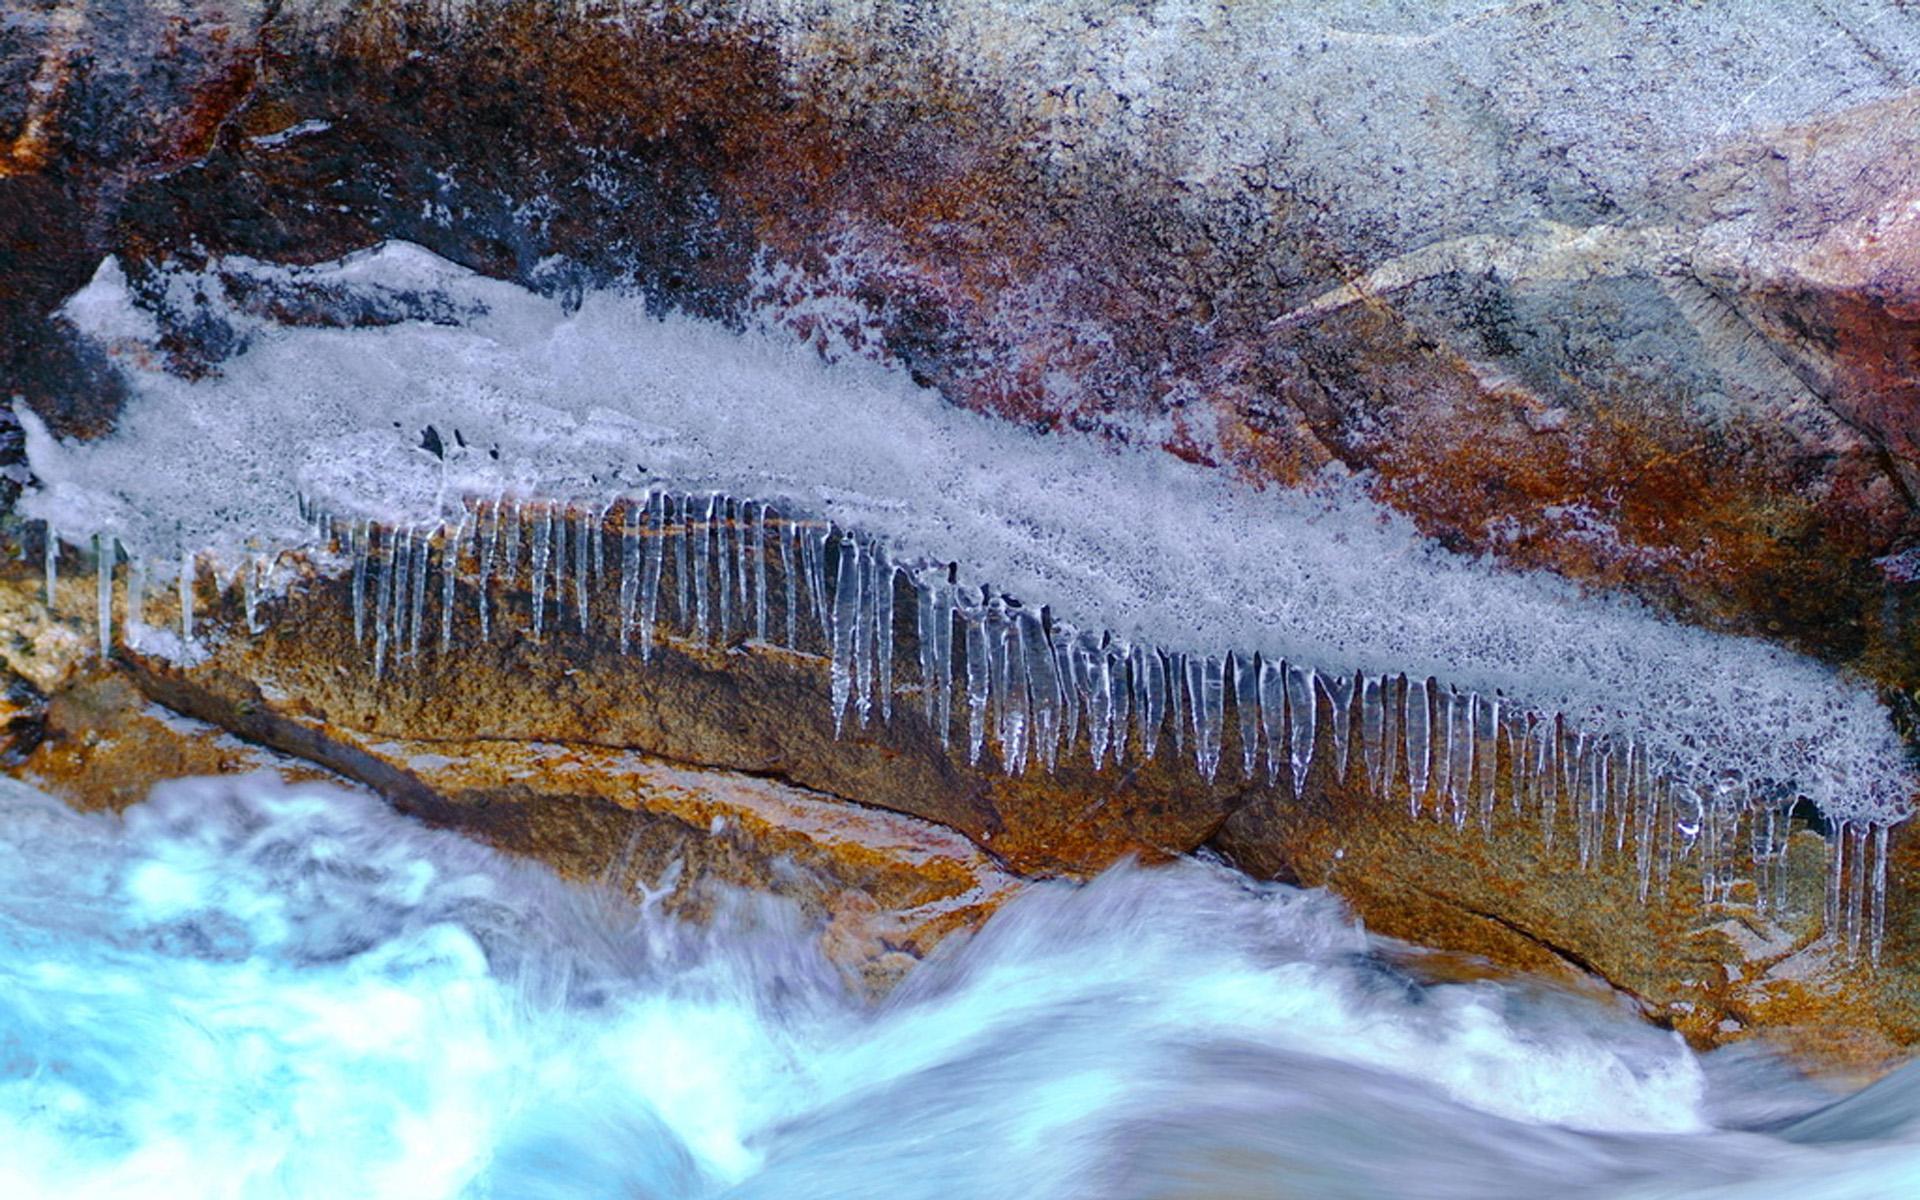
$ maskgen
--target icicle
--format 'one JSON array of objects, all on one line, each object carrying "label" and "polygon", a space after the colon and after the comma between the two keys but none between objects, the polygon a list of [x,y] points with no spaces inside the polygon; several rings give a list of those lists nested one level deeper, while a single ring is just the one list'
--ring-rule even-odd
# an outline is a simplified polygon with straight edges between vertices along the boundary
[{"label": "icicle", "polygon": [[629,500],[623,510],[621,549],[621,571],[618,607],[618,632],[620,654],[629,654],[635,607],[638,595],[641,569],[639,527],[636,522],[636,506]]},{"label": "icicle", "polygon": [[1445,777],[1450,817],[1456,829],[1463,828],[1466,820],[1467,802],[1473,784],[1473,724],[1478,698],[1473,692],[1463,694],[1450,687],[1447,696],[1449,761]]},{"label": "icicle", "polygon": [[1411,811],[1416,818],[1422,810],[1429,785],[1432,750],[1429,686],[1427,678],[1408,679],[1405,690],[1402,725],[1405,733]]},{"label": "icicle", "polygon": [[1483,836],[1490,836],[1497,799],[1498,771],[1498,748],[1501,726],[1501,698],[1497,695],[1490,699],[1482,699],[1477,707],[1475,733],[1479,799],[1479,824]]},{"label": "icicle", "polygon": [[493,563],[501,531],[503,496],[496,496],[487,527],[477,569],[476,592],[477,596],[480,637],[483,643],[490,640],[490,592]]},{"label": "icicle", "polygon": [[922,713],[929,723],[933,721],[937,696],[937,671],[935,659],[934,625],[937,596],[935,584],[925,577],[931,572],[923,568],[911,575],[915,594],[916,634],[922,697]]},{"label": "icicle", "polygon": [[249,634],[256,634],[261,631],[257,615],[259,591],[259,581],[254,556],[250,553],[244,557],[239,572],[242,592],[244,623]]},{"label": "icicle", "polygon": [[564,633],[566,624],[567,581],[571,560],[569,545],[571,540],[569,517],[573,507],[569,504],[556,504],[551,507],[551,543],[549,548],[550,594],[552,599],[554,627],[557,633]]},{"label": "icicle", "polygon": [[830,641],[831,651],[831,702],[836,738],[840,733],[855,681],[855,657],[859,634],[861,572],[858,542],[848,533],[841,531],[838,542],[837,567]]},{"label": "icicle", "polygon": [[1385,796],[1387,786],[1383,773],[1387,762],[1386,735],[1386,711],[1383,695],[1384,679],[1366,676],[1361,685],[1361,735],[1364,764],[1369,788],[1376,796]]},{"label": "icicle", "polygon": [[592,563],[600,557],[594,549],[601,537],[601,521],[599,511],[584,506],[576,516],[577,526],[573,540],[575,567],[573,575],[577,622],[580,634],[589,632],[589,573]]},{"label": "icicle", "polygon": [[1878,967],[1881,958],[1885,929],[1889,839],[1889,827],[1882,823],[1875,823],[1872,828],[1874,863],[1871,886],[1869,952],[1871,963]]},{"label": "icicle", "polygon": [[986,733],[988,709],[991,693],[991,668],[984,610],[963,605],[958,608],[958,614],[965,627],[968,707],[969,711],[969,764],[978,764]]},{"label": "icicle", "polygon": [[404,534],[400,534],[393,566],[392,596],[390,601],[392,658],[399,659],[405,638],[406,624],[406,606],[411,594],[410,579],[412,532],[410,527]]},{"label": "icicle", "polygon": [[746,516],[747,507],[750,502],[732,498],[727,506],[735,559],[736,596],[741,614],[741,622],[744,628],[753,606],[752,585],[748,562],[749,546],[749,523]]},{"label": "icicle", "polygon": [[1255,777],[1259,756],[1260,713],[1258,665],[1256,661],[1234,653],[1228,659],[1236,710],[1237,722],[1242,754],[1243,778],[1251,780]]},{"label": "icicle", "polygon": [[360,519],[351,527],[350,534],[353,563],[351,582],[354,637],[356,645],[363,644],[365,639],[365,592],[368,556],[370,551],[370,528],[368,520]]},{"label": "icicle", "polygon": [[1352,704],[1356,687],[1356,677],[1352,675],[1339,674],[1319,677],[1319,682],[1329,700],[1332,717],[1331,729],[1334,745],[1334,764],[1336,780],[1343,785],[1346,780],[1351,743],[1350,737]]},{"label": "icicle", "polygon": [[1827,894],[1825,908],[1825,927],[1829,938],[1837,944],[1842,940],[1842,901],[1846,862],[1847,823],[1842,821],[1837,823],[1829,837],[1829,862],[1827,878]]},{"label": "icicle", "polygon": [[57,611],[57,566],[59,550],[59,540],[51,521],[45,523],[44,538],[45,606],[50,614]]},{"label": "icicle", "polygon": [[1304,799],[1305,785],[1314,754],[1317,731],[1317,675],[1312,669],[1282,663],[1288,704],[1289,724],[1289,757],[1295,799]]},{"label": "icicle", "polygon": [[859,599],[861,609],[854,649],[854,706],[861,728],[866,727],[871,714],[877,675],[876,663],[877,619],[880,562],[877,556],[878,544],[870,542],[861,547],[861,587]]},{"label": "icicle", "polygon": [[1176,756],[1184,753],[1186,744],[1186,655],[1171,654],[1166,657],[1166,672],[1169,719],[1168,728],[1173,738]]},{"label": "icicle", "polygon": [[1219,765],[1224,717],[1224,662],[1220,657],[1208,656],[1189,660],[1188,668],[1195,740],[1196,764],[1202,777],[1212,783]]},{"label": "icicle", "polygon": [[643,537],[639,614],[642,662],[649,662],[658,634],[658,611],[668,532],[668,501],[665,493],[657,492],[651,495],[648,504],[648,522]]},{"label": "icicle", "polygon": [[543,505],[534,516],[531,557],[532,637],[539,640],[543,632],[546,583],[552,532],[551,511]]},{"label": "icicle", "polygon": [[1257,660],[1259,702],[1266,752],[1267,779],[1270,785],[1280,778],[1282,764],[1288,762],[1289,744],[1285,702],[1285,675],[1282,665],[1263,659]]},{"label": "icicle", "polygon": [[691,498],[684,493],[673,498],[674,543],[676,574],[676,617],[681,627],[690,631],[695,627],[692,603],[692,567]]},{"label": "icicle", "polygon": [[450,653],[452,645],[453,625],[461,545],[467,528],[468,513],[463,507],[458,521],[449,533],[443,536],[441,551],[441,601],[439,652],[443,657]]},{"label": "icicle", "polygon": [[1061,715],[1063,755],[1070,761],[1077,744],[1080,730],[1082,697],[1075,682],[1074,661],[1075,647],[1079,634],[1077,628],[1069,623],[1054,621],[1051,626],[1051,656],[1054,664],[1053,672],[1058,684],[1061,701]]},{"label": "icicle", "polygon": [[1050,615],[1044,611],[1037,617],[1023,610],[1018,615],[1016,628],[1019,651],[1025,663],[1026,681],[1032,720],[1031,741],[1034,756],[1045,770],[1052,772],[1057,764],[1062,697],[1049,629]]},{"label": "icicle", "polygon": [[1532,732],[1535,739],[1534,754],[1534,780],[1539,798],[1543,849],[1551,851],[1555,838],[1557,809],[1560,785],[1558,718],[1552,714],[1540,717]]},{"label": "icicle", "polygon": [[1164,666],[1158,652],[1151,647],[1136,645],[1132,670],[1135,692],[1134,706],[1140,725],[1141,760],[1150,762],[1156,756],[1161,727],[1165,713],[1165,685]]},{"label": "icicle", "polygon": [[798,649],[798,574],[801,569],[801,553],[797,526],[789,522],[775,528],[776,541],[780,549],[786,604],[785,618],[786,644],[789,649]]},{"label": "icicle", "polygon": [[195,566],[194,556],[190,550],[183,550],[178,585],[179,605],[182,641],[191,644],[193,637],[193,605],[195,580],[194,576]]},{"label": "icicle", "polygon": [[[1636,846],[1635,865],[1637,898],[1644,906],[1649,894],[1654,852],[1654,838],[1658,820],[1658,794],[1653,784],[1644,749],[1641,754],[1641,774],[1645,776],[1644,785],[1636,790]],[[1769,808],[1767,834],[1770,846],[1773,839],[1773,812]]]},{"label": "icicle", "polygon": [[824,645],[831,646],[832,635],[826,574],[826,551],[830,528],[823,525],[811,525],[803,529],[802,554],[810,601],[815,611]]},{"label": "icicle", "polygon": [[933,631],[935,643],[934,667],[935,705],[932,719],[943,749],[949,747],[952,722],[952,702],[954,686],[953,655],[953,620],[954,608],[953,572],[951,568],[936,582]]},{"label": "icicle", "polygon": [[733,555],[730,544],[733,539],[727,518],[728,499],[717,495],[709,499],[707,510],[714,569],[714,585],[717,604],[715,611],[715,640],[725,643],[731,635],[734,604],[733,595]]},{"label": "icicle", "polygon": [[1025,660],[1017,644],[1014,620],[1003,598],[994,597],[987,604],[987,639],[997,703],[997,726],[1003,769],[1010,775],[1022,773],[1026,762],[1028,707]]},{"label": "icicle", "polygon": [[116,552],[113,536],[97,532],[94,536],[96,564],[96,626],[101,659],[110,658],[112,647],[112,583]]},{"label": "icicle", "polygon": [[421,639],[428,580],[429,533],[422,529],[413,540],[412,595],[410,621],[408,633],[408,657],[413,658],[418,656]]},{"label": "icicle", "polygon": [[[876,569],[875,594],[875,609],[872,623],[876,672],[876,685],[882,720],[890,723],[893,697],[894,611],[897,582],[897,569],[877,542],[874,547],[874,561]],[[755,621],[763,636],[765,620],[764,578],[755,583],[760,595]]]},{"label": "icicle", "polygon": [[[766,519],[767,505],[762,502],[755,506],[751,534],[750,549],[753,577],[754,640],[763,644],[767,642],[769,609],[767,592]],[[890,698],[885,704],[890,716]],[[886,672],[891,677],[890,661]],[[891,622],[887,633],[891,639]]]},{"label": "icicle", "polygon": [[1110,748],[1115,767],[1119,767],[1125,753],[1129,736],[1130,698],[1131,693],[1128,672],[1132,649],[1124,642],[1112,641],[1108,649],[1105,681],[1109,694],[1109,706],[1111,729]]},{"label": "icicle", "polygon": [[1111,690],[1107,678],[1107,661],[1103,642],[1091,633],[1083,633],[1074,659],[1075,685],[1080,690],[1088,729],[1090,754],[1094,770],[1104,767],[1112,729]]},{"label": "icicle", "polygon": [[1847,918],[1846,922],[1848,950],[1850,957],[1858,957],[1863,934],[1866,914],[1866,854],[1869,832],[1865,825],[1855,822],[1848,831],[1851,839],[1850,856],[1850,874]]},{"label": "icicle", "polygon": [[126,607],[126,627],[125,640],[130,644],[136,644],[145,628],[144,613],[144,597],[147,571],[144,559],[137,559],[129,555]]},{"label": "icicle", "polygon": [[[589,531],[591,547],[591,566],[593,574],[592,578],[604,586],[606,579],[604,536],[605,517],[611,512],[612,501],[596,509],[590,509],[588,514],[590,518]],[[583,571],[582,576],[588,574]]]},{"label": "icicle", "polygon": [[526,520],[523,501],[517,498],[512,505],[512,516],[503,526],[501,531],[504,536],[503,565],[502,582],[508,590],[517,585],[519,549],[522,538],[522,528]]},{"label": "icicle", "polygon": [[390,527],[385,530],[384,552],[376,559],[374,645],[374,669],[376,680],[383,674],[390,631],[389,612],[392,601],[398,533],[396,529]]}]

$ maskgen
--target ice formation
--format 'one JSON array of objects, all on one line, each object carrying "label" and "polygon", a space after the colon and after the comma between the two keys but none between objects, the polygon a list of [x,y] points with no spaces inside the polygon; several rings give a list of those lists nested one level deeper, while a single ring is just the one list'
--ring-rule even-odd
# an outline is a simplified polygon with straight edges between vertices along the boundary
[{"label": "ice formation", "polygon": [[[455,606],[472,605],[481,638],[602,635],[645,660],[663,638],[784,644],[829,659],[833,718],[842,730],[891,720],[906,703],[967,761],[1021,773],[1079,756],[1097,769],[1177,754],[1209,782],[1224,770],[1300,795],[1314,773],[1404,800],[1412,814],[1488,830],[1496,819],[1538,821],[1543,839],[1571,833],[1581,862],[1631,861],[1643,898],[1685,863],[1710,902],[1752,877],[1761,905],[1783,904],[1789,812],[1802,797],[1818,803],[1832,829],[1828,927],[1849,949],[1877,954],[1884,911],[1887,827],[1907,817],[1911,782],[1900,742],[1868,688],[1772,645],[1683,628],[1631,604],[1445,553],[1338,480],[1310,494],[1257,494],[1169,457],[1033,435],[950,407],[882,365],[822,362],[781,339],[648,314],[636,298],[589,294],[576,311],[401,243],[318,268],[285,269],[232,259],[201,275],[175,275],[143,302],[203,306],[250,342],[217,378],[191,383],[129,365],[134,394],[114,435],[87,445],[60,444],[23,410],[36,487],[21,506],[75,546],[97,538],[100,644],[110,646],[114,564],[126,560],[125,628],[140,637],[142,591],[171,573],[180,579],[182,644],[193,647],[192,564],[239,575],[249,628],[258,628],[282,549],[336,556],[351,587],[354,630],[376,677],[426,653],[457,653]],[[372,329],[279,329],[224,302],[224,278],[283,287],[376,288],[438,316]],[[140,330],[144,311],[110,259],[66,315],[102,341]],[[62,550],[48,538],[49,595]]]}]

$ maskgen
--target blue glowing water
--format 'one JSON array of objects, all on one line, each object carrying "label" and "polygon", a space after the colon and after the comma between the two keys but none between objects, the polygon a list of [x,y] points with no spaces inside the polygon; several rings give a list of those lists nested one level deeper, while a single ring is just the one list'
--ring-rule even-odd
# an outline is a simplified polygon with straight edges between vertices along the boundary
[{"label": "blue glowing water", "polygon": [[365,794],[245,777],[168,783],[123,817],[77,814],[21,785],[0,780],[0,1196],[10,1197],[838,1197],[1070,1197],[1901,1196],[1920,1190],[1920,1078],[1907,1071],[1839,1104],[1758,1055],[1692,1055],[1671,1037],[1594,1002],[1508,983],[1425,985],[1408,977],[1324,895],[1249,883],[1206,863],[1115,871],[1088,886],[1036,887],[875,1007],[846,990],[797,911],[775,899],[737,894],[699,928],[407,822]]}]

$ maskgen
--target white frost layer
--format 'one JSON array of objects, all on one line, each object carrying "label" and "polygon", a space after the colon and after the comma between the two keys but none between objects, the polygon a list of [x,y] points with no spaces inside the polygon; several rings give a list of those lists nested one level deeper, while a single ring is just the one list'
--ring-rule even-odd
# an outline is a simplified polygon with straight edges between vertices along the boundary
[{"label": "white frost layer", "polygon": [[[1406,672],[1561,712],[1591,730],[1635,730],[1656,754],[1798,789],[1839,819],[1891,821],[1906,816],[1910,781],[1889,717],[1866,686],[1772,645],[1680,627],[1623,598],[1590,598],[1549,575],[1523,576],[1441,550],[1346,483],[1311,494],[1252,491],[1159,452],[1125,452],[1071,437],[1040,437],[950,406],[900,373],[866,363],[827,364],[792,342],[676,317],[653,319],[635,296],[590,293],[576,312],[507,283],[482,278],[412,245],[393,243],[328,266],[291,270],[231,259],[220,268],[277,284],[421,294],[438,314],[469,313],[459,324],[416,322],[360,329],[250,327],[251,344],[218,377],[193,384],[128,363],[132,395],[116,433],[90,445],[59,444],[25,411],[30,462],[42,485],[20,507],[72,538],[105,529],[162,572],[187,545],[229,556],[304,540],[296,489],[341,512],[394,521],[432,521],[467,496],[513,491],[603,500],[661,483],[756,497],[889,538],[897,562],[918,554],[958,560],[962,579],[1052,607],[1060,618],[1174,651],[1263,653],[1333,671]],[[88,333],[123,338],[141,315],[111,259],[67,311]],[[218,284],[199,276],[177,280],[171,296],[220,295]],[[430,424],[449,445],[444,461],[418,447]]]}]

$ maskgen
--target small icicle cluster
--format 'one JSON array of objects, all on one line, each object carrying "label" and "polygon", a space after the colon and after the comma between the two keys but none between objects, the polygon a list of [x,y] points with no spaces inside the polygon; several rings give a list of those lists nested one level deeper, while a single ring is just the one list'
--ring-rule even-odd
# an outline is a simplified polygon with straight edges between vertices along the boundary
[{"label": "small icicle cluster", "polygon": [[[894,557],[879,538],[718,492],[652,491],[593,504],[500,495],[466,501],[448,518],[409,526],[340,517],[300,498],[314,549],[348,555],[353,629],[377,679],[420,654],[427,641],[453,652],[457,606],[471,603],[483,642],[509,621],[537,641],[561,630],[615,634],[621,652],[649,660],[665,636],[707,644],[766,643],[828,658],[834,728],[891,721],[897,691],[917,691],[922,715],[945,747],[962,736],[971,766],[993,752],[1005,772],[1054,771],[1080,753],[1095,770],[1154,761],[1166,745],[1210,784],[1235,746],[1239,776],[1304,797],[1317,753],[1332,783],[1407,803],[1409,814],[1491,834],[1497,819],[1532,823],[1546,847],[1570,830],[1583,868],[1610,858],[1631,863],[1642,902],[1684,870],[1709,904],[1732,901],[1736,886],[1750,881],[1760,911],[1785,911],[1790,818],[1802,798],[1791,789],[1656,755],[1631,731],[1594,731],[1505,695],[1462,691],[1430,678],[1333,673],[1264,655],[1179,653],[1083,629],[992,588],[960,585],[956,564]],[[1826,929],[1849,954],[1880,958],[1885,920],[1888,826],[1842,820],[1829,833]],[[97,534],[97,617],[102,653],[111,651],[114,539]],[[248,628],[257,633],[274,557],[251,553],[239,572]],[[895,629],[910,622],[918,661],[918,686],[895,688]],[[128,557],[125,621],[141,629],[146,567]],[[179,568],[180,637],[192,643],[194,559]],[[59,543],[48,530],[47,599],[53,603]]]}]

